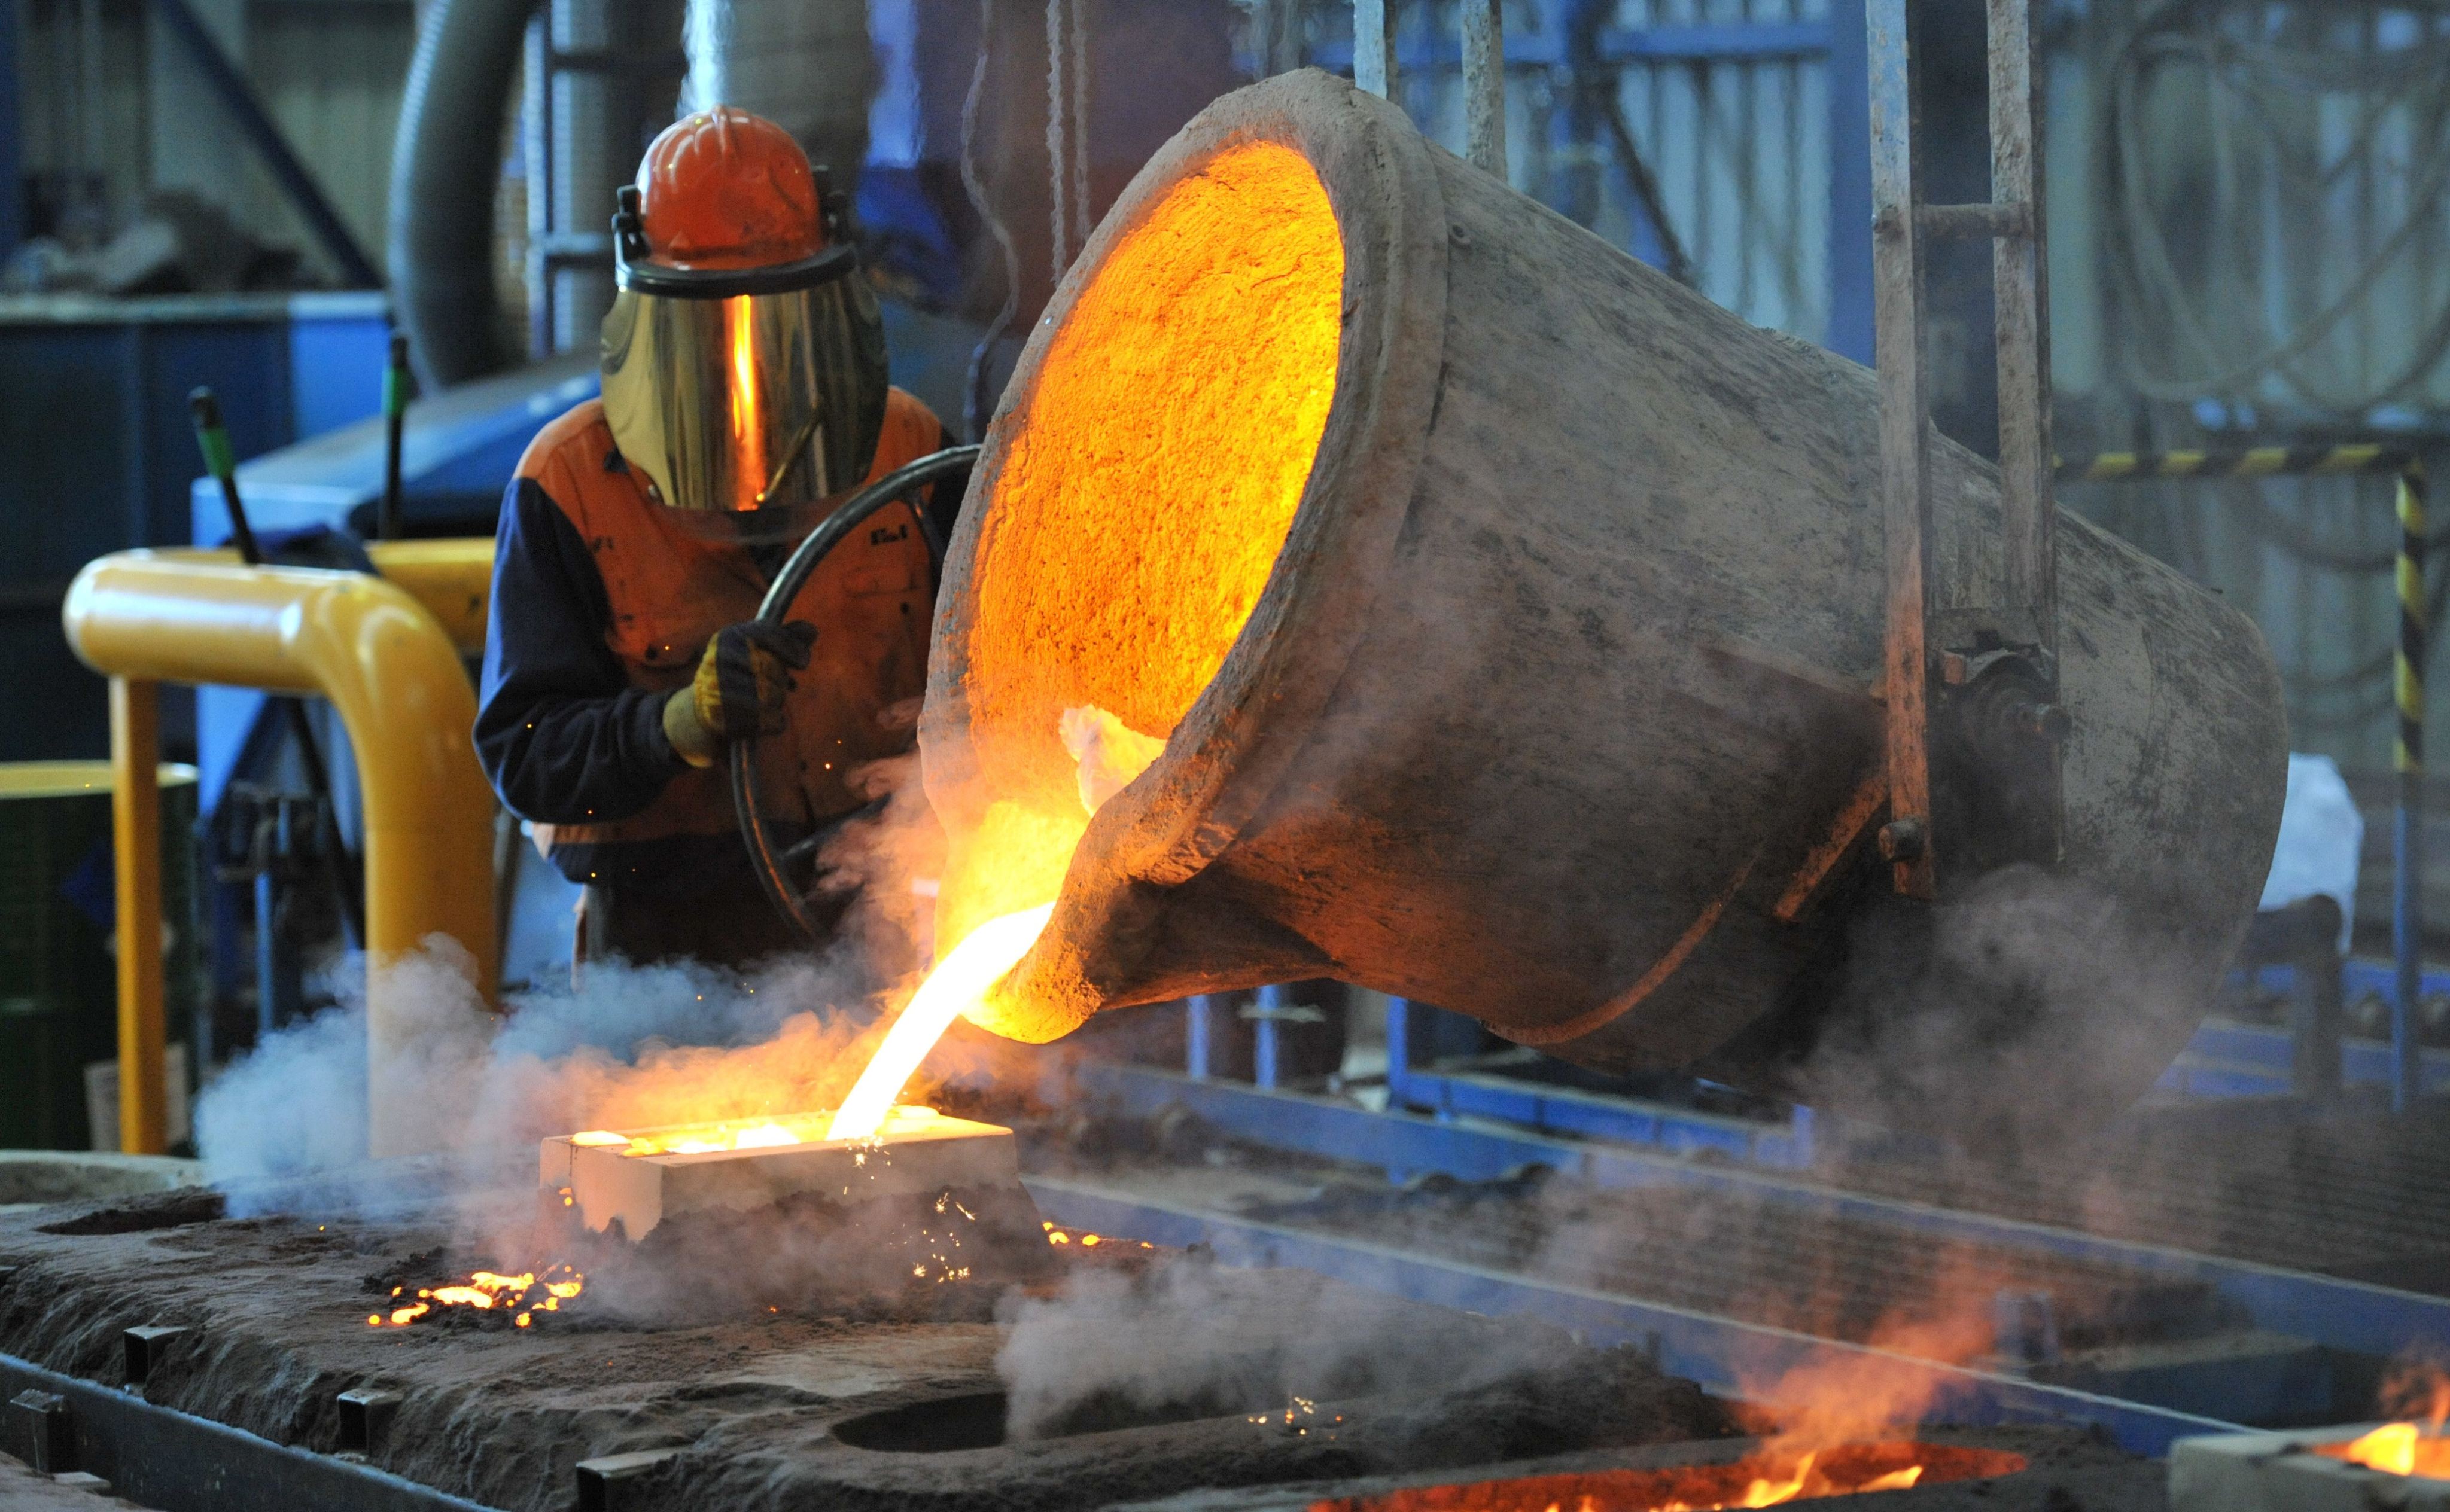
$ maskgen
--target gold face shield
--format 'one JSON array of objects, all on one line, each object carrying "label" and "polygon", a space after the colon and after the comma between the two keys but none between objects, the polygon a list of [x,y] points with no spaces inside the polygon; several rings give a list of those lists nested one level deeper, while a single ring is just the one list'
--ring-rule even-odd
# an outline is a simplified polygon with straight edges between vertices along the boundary
[{"label": "gold face shield", "polygon": [[842,496],[863,481],[882,429],[887,391],[885,342],[879,309],[848,246],[835,246],[803,262],[778,267],[694,271],[621,259],[618,295],[602,326],[602,389],[607,419],[623,458],[645,473],[658,500],[740,539],[775,538],[805,528],[821,513],[807,508]]}]

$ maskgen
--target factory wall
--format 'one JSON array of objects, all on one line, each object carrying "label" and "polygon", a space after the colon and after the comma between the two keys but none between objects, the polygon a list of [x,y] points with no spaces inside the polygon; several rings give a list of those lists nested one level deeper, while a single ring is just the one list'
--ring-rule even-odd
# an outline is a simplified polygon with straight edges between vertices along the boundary
[{"label": "factory wall", "polygon": [[[2146,0],[2091,0],[2048,8],[2053,352],[2062,451],[2183,447],[2229,437],[2427,427],[2450,401],[2450,262],[2438,257],[2450,171],[2450,21],[2381,4],[2195,7],[2183,26]],[[1701,291],[1757,323],[1838,345],[1853,294],[1833,273],[1832,248],[1851,233],[1832,197],[1831,61],[1801,46],[1745,58],[1634,61],[1618,68],[1607,107],[1656,179],[1663,219]],[[2385,772],[2391,746],[2389,656],[2397,617],[2385,559],[2397,536],[2387,479],[2310,479],[2068,487],[2064,501],[2224,592],[2257,618],[2285,671],[2296,746],[2333,756],[2354,775]],[[23,153],[38,218],[58,216],[89,183],[123,211],[151,187],[184,184],[223,200],[258,234],[307,248],[309,240],[140,0],[23,0],[18,53]],[[382,244],[391,139],[415,29],[411,0],[188,0],[236,60],[362,244]],[[1509,178],[1617,243],[1662,262],[1667,250],[1620,168],[1605,118],[1574,95],[1570,74],[1518,56],[1509,77]],[[1935,269],[1944,300],[1930,354],[1942,422],[1975,444],[1991,384],[1986,273],[1949,252]],[[1854,26],[1859,6],[1833,0],[1596,0],[1616,32],[1763,34]],[[957,104],[974,53],[975,8],[870,0],[879,47],[916,51],[899,74]],[[1349,48],[1349,8],[1332,0],[1235,0],[1237,68],[1264,71],[1270,29],[1296,18],[1301,57]],[[1407,72],[1401,100],[1433,138],[1461,146],[1461,79],[1442,67]],[[939,100],[887,105],[914,115],[906,167],[923,170],[954,132]],[[499,200],[506,244],[521,239],[522,144],[509,131]],[[1415,36],[1454,34],[1454,0],[1403,0],[1398,28]],[[1980,181],[1966,131],[1953,126],[1930,144],[1935,172]],[[1509,32],[1537,35],[1577,0],[1507,0]],[[1978,88],[1938,48],[1940,107],[1978,105]],[[1092,97],[1142,74],[1097,55]],[[1035,7],[1002,5],[1015,48],[1033,35]],[[2337,305],[2341,315],[2302,344],[2287,333]],[[2450,718],[2434,699],[2433,744],[2450,749]],[[520,246],[505,244],[504,283],[516,291]],[[1118,0],[1098,10],[1111,27],[1138,11]]]},{"label": "factory wall", "polygon": [[[109,206],[123,217],[155,188],[186,186],[221,203],[260,237],[311,250],[310,238],[175,42],[141,0],[28,0],[21,13],[18,79],[25,174],[37,182],[37,198],[57,204],[74,179],[98,180]],[[415,7],[407,0],[189,0],[190,6],[232,58],[360,245],[379,251],[387,229],[388,172],[393,136],[415,35]],[[83,108],[89,90],[100,107]]]}]

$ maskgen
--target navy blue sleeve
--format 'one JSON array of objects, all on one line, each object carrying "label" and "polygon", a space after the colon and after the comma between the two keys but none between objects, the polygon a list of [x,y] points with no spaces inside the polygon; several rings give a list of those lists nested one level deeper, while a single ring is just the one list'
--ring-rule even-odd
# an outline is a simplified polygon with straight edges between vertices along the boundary
[{"label": "navy blue sleeve", "polygon": [[605,636],[611,611],[601,577],[574,527],[535,481],[520,477],[507,490],[497,533],[490,611],[475,739],[480,764],[505,805],[528,821],[554,824],[602,823],[627,818],[645,809],[686,765],[672,750],[661,727],[662,694],[631,687]]}]

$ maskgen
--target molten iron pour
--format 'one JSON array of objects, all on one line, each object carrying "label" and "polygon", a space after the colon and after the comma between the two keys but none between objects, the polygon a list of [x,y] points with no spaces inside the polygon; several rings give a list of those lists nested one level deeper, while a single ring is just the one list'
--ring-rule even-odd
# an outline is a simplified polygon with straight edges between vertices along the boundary
[{"label": "molten iron pour", "polygon": [[[805,1190],[855,1197],[977,1180],[1018,1183],[1009,1130],[942,1117],[934,1110],[895,1101],[952,1021],[976,1008],[1034,944],[1055,907],[1052,901],[988,920],[972,930],[929,971],[838,1110],[634,1131],[588,1130],[545,1141],[540,1153],[540,1184],[551,1199],[597,1231],[618,1222],[628,1238],[638,1239],[671,1213],[705,1208],[749,1209]],[[439,1308],[513,1308],[519,1328],[580,1292],[583,1277],[567,1265],[512,1275],[479,1270],[465,1284],[393,1290],[397,1307],[367,1316],[371,1327],[404,1327]],[[1079,765],[1080,807],[1089,815],[1162,754],[1163,740],[1140,734],[1100,708],[1067,709],[1060,733]],[[940,1255],[941,1280],[967,1278],[970,1270]],[[1050,832],[1079,839],[1079,816],[1068,816]],[[1048,1224],[1050,1246],[1071,1242]],[[912,1170],[891,1171],[897,1152]],[[1101,1242],[1090,1233],[1079,1240],[1084,1249]]]}]

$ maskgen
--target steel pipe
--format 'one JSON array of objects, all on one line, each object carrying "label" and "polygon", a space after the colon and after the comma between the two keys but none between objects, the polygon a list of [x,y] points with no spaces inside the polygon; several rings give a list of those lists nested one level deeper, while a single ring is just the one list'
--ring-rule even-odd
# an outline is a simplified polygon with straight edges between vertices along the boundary
[{"label": "steel pipe", "polygon": [[[364,816],[368,958],[369,1150],[378,1156],[410,1153],[414,1115],[386,1085],[385,1065],[406,1043],[402,1011],[383,970],[438,932],[457,940],[473,960],[476,988],[490,998],[498,974],[490,856],[494,799],[476,765],[472,741],[475,693],[444,622],[399,584],[359,573],[318,569],[239,566],[224,553],[168,550],[118,552],[88,564],[72,583],[62,611],[68,638],[81,659],[128,692],[156,682],[223,684],[328,698],[339,711],[356,755]],[[127,832],[146,822],[145,806],[130,795],[119,804],[121,854],[144,854],[154,840]],[[147,984],[122,970],[123,1019],[146,1017]],[[137,1043],[159,1043],[159,979],[150,983],[150,1028],[137,1024]],[[138,915],[121,913],[122,960],[146,934]],[[132,719],[114,722],[114,746],[134,745]],[[427,581],[454,582],[470,571],[465,561]],[[150,753],[122,750],[121,765],[149,763]]]}]

